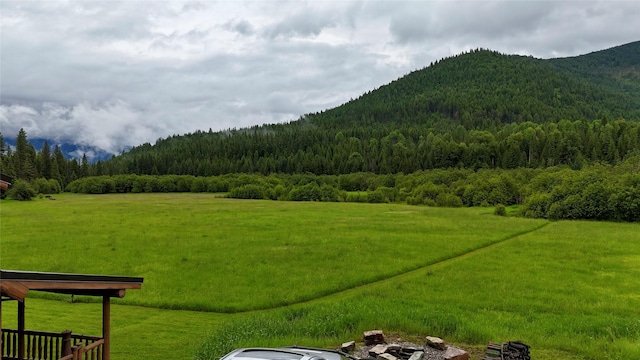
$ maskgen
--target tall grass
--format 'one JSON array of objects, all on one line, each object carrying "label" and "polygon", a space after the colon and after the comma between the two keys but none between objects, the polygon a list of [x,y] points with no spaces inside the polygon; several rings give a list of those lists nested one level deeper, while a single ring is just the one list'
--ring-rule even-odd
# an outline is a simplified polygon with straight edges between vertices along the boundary
[{"label": "tall grass", "polygon": [[480,213],[491,212],[487,209],[437,209],[391,204],[300,203],[219,199],[211,194],[123,194],[90,196],[63,194],[54,201],[43,200],[30,203],[7,202],[2,205],[2,242],[3,268],[45,271],[116,274],[145,277],[144,291],[129,293],[122,303],[176,309],[234,312],[276,307],[309,300],[403,273],[500,240],[515,233],[532,229],[545,222],[525,219],[505,219]]},{"label": "tall grass", "polygon": [[[318,341],[316,332],[306,332],[320,319],[326,318],[355,338],[365,329],[378,328],[400,333],[435,334],[456,342],[481,345],[491,341],[521,340],[531,345],[534,359],[640,359],[640,276],[640,243],[638,239],[640,224],[623,224],[588,222],[558,222],[491,247],[417,271],[397,282],[388,281],[370,285],[353,293],[331,297],[295,310],[304,315],[294,321],[287,321],[287,309],[248,321],[244,320],[224,326],[201,347],[197,354],[197,359],[212,359],[231,348],[253,344],[287,344],[291,338],[313,343]],[[326,332],[326,342],[337,344],[349,335]],[[267,327],[269,332],[258,336],[244,332]],[[347,317],[348,326],[340,322]]]}]

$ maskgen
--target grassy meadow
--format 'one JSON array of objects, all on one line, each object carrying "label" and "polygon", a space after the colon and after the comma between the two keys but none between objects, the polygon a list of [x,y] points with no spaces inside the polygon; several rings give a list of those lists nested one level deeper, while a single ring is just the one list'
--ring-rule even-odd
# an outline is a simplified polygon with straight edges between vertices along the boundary
[{"label": "grassy meadow", "polygon": [[[112,308],[113,359],[214,359],[236,346],[310,345],[335,347],[343,341],[359,338],[364,330],[376,328],[408,337],[441,336],[450,341],[482,349],[488,341],[521,340],[531,345],[535,359],[640,359],[640,224],[592,222],[558,222],[494,216],[490,208],[443,209],[393,204],[313,203],[227,200],[211,194],[167,194],[83,195],[59,194],[54,201],[40,199],[30,202],[0,202],[0,265],[3,269],[131,275],[145,277],[142,290],[130,292]],[[78,333],[100,334],[100,305],[96,303],[70,303],[68,296],[51,299],[27,298],[27,328],[57,332],[69,328]],[[11,327],[15,310],[9,305],[3,307],[3,325]]]}]

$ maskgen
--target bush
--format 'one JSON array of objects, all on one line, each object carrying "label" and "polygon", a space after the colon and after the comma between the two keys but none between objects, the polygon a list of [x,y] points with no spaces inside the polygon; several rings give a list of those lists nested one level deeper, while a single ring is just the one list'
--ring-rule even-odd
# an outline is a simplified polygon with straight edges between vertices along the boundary
[{"label": "bush", "polygon": [[105,184],[102,179],[95,177],[85,178],[80,180],[79,192],[89,194],[102,194],[106,193],[108,189],[105,188]]},{"label": "bush", "polygon": [[139,193],[143,192],[146,185],[146,178],[142,176],[139,176],[135,178],[131,192],[134,193]]},{"label": "bush", "polygon": [[622,220],[632,222],[640,221],[640,187],[636,187],[634,188],[629,188],[615,192],[610,199],[610,203],[613,209],[615,209],[615,216],[618,220]]},{"label": "bush", "polygon": [[550,207],[553,202],[550,194],[546,193],[535,193],[527,198],[524,203],[520,211],[523,216],[534,218],[546,218]]},{"label": "bush", "polygon": [[175,177],[173,176],[161,176],[158,181],[159,191],[167,193],[176,191],[176,184]]},{"label": "bush", "polygon": [[459,197],[453,194],[445,193],[441,193],[437,196],[436,201],[436,205],[439,207],[461,207],[463,206],[462,201]]},{"label": "bush", "polygon": [[12,187],[8,192],[7,196],[11,199],[22,201],[30,200],[34,198],[37,194],[36,190],[27,182],[23,180],[16,180]]},{"label": "bush", "polygon": [[494,215],[501,216],[506,216],[506,207],[502,204],[497,204],[495,207],[494,211]]},{"label": "bush", "polygon": [[345,199],[346,202],[363,203],[367,203],[368,199],[367,193],[359,192],[348,192]]},{"label": "bush", "polygon": [[338,202],[340,198],[340,191],[336,188],[332,186],[325,184],[323,184],[320,188],[321,198],[320,196],[320,201],[327,202]]},{"label": "bush", "polygon": [[176,185],[176,191],[179,192],[190,192],[191,190],[191,184],[194,178],[193,176],[185,175],[178,177],[178,179]]},{"label": "bush", "polygon": [[296,186],[290,191],[289,196],[290,200],[295,201],[321,201],[323,194],[320,187],[314,182],[307,184],[303,186]]},{"label": "bush", "polygon": [[370,203],[383,203],[387,202],[382,192],[378,190],[376,190],[372,192],[367,192],[367,202]]},{"label": "bush", "polygon": [[445,187],[440,185],[436,185],[431,182],[427,182],[419,186],[412,191],[411,196],[407,199],[407,203],[410,204],[417,205],[422,204],[431,206],[435,206],[436,200],[440,194],[444,193],[447,191]]},{"label": "bush", "polygon": [[213,193],[224,192],[228,192],[229,190],[229,185],[228,181],[217,177],[212,177],[214,178],[209,178],[207,184],[207,192]]},{"label": "bush", "polygon": [[145,184],[143,190],[146,193],[151,193],[160,192],[160,184],[159,180],[157,176],[148,176]]},{"label": "bush", "polygon": [[34,181],[31,185],[37,193],[46,194],[56,194],[61,192],[61,188],[60,184],[57,180],[53,179],[48,180],[44,178],[39,178]]},{"label": "bush", "polygon": [[264,199],[263,189],[259,185],[251,184],[241,186],[237,187],[231,190],[227,196],[227,197],[231,198],[244,199]]},{"label": "bush", "polygon": [[395,202],[398,200],[397,197],[397,189],[392,187],[381,186],[376,189],[376,191],[381,191],[388,203],[389,202]]},{"label": "bush", "polygon": [[206,192],[208,187],[207,182],[204,178],[200,177],[197,177],[192,181],[190,191],[195,193]]},{"label": "bush", "polygon": [[119,175],[112,178],[114,181],[114,191],[118,193],[128,193],[132,192],[136,175]]},{"label": "bush", "polygon": [[610,193],[609,186],[605,186],[604,182],[596,182],[588,185],[582,192],[582,209],[580,218],[587,219],[604,220],[612,218],[613,212],[609,201]]}]

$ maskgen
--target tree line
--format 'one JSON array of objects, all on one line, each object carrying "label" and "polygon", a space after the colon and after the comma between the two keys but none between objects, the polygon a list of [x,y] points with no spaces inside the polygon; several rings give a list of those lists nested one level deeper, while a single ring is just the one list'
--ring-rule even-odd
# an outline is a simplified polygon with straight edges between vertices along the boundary
[{"label": "tree line", "polygon": [[338,175],[292,174],[227,174],[218,176],[200,177],[189,175],[123,175],[86,177],[72,182],[66,189],[71,192],[100,194],[107,193],[201,192],[222,193],[231,198],[295,201],[333,201],[379,203],[403,203],[414,205],[449,207],[476,206],[503,206],[518,205],[518,214],[529,217],[556,219],[583,219],[629,221],[640,221],[640,156],[634,156],[614,166],[602,163],[592,164],[578,171],[564,165],[545,168],[524,168],[505,170],[440,169],[414,172],[410,174],[378,174],[363,172]]},{"label": "tree line", "polygon": [[[392,202],[431,206],[499,206],[519,205],[518,213],[524,216],[557,219],[582,219],[640,221],[640,183],[639,124],[634,122],[597,120],[590,122],[576,122],[507,124],[493,132],[462,129],[428,137],[433,144],[439,142],[475,151],[472,166],[449,166],[441,169],[415,168],[405,173],[402,168],[418,155],[407,150],[420,148],[413,143],[416,133],[394,130],[379,141],[362,142],[354,140],[353,133],[340,132],[325,139],[333,139],[337,149],[343,148],[345,154],[361,151],[365,154],[372,153],[366,144],[383,144],[377,147],[387,150],[378,154],[378,159],[388,158],[400,171],[374,172],[362,167],[349,167],[341,174],[326,172],[315,173],[298,168],[292,173],[250,171],[202,176],[187,174],[160,175],[144,174],[124,174],[102,175],[98,173],[99,163],[88,164],[85,157],[80,164],[75,160],[66,160],[57,146],[51,152],[46,141],[39,152],[28,142],[24,130],[19,132],[15,149],[5,146],[0,134],[2,172],[18,179],[14,190],[18,197],[32,197],[37,192],[45,194],[66,191],[88,193],[213,192],[235,198],[301,201],[341,201],[379,203]],[[450,159],[457,153],[448,149],[440,153]],[[238,135],[246,139],[252,137],[252,132],[244,131]],[[508,150],[513,149],[512,163],[506,163]],[[438,159],[427,153],[425,160]],[[315,139],[322,139],[321,132],[313,135]],[[198,144],[191,140],[184,144]]]}]

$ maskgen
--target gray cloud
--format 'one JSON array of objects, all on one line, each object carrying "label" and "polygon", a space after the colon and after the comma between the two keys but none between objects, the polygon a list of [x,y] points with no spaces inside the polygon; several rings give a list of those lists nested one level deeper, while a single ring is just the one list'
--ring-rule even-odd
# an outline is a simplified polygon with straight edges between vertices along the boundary
[{"label": "gray cloud", "polygon": [[439,1],[348,1],[334,2],[246,1],[242,2],[86,1],[46,2],[2,1],[0,5],[2,14],[0,105],[0,129],[6,137],[13,137],[22,126],[32,136],[96,147],[117,154],[124,148],[176,134],[209,129],[218,130],[294,120],[304,114],[336,106],[440,58],[478,47],[542,57],[577,55],[637,40],[640,3],[633,1]]},{"label": "gray cloud", "polygon": [[[277,16],[274,23],[269,25],[264,28],[264,35],[269,39],[274,39],[280,37],[316,37],[324,30],[335,27],[338,23],[343,14],[330,7],[322,8],[314,7],[309,4],[303,4],[301,7],[292,9],[290,12],[284,11],[285,15],[284,17]],[[288,4],[284,2],[281,4]]]},{"label": "gray cloud", "polygon": [[225,23],[223,26],[224,29],[235,32],[241,35],[247,36],[251,36],[255,33],[255,29],[249,22],[245,20],[241,20],[237,21],[233,20]]}]

